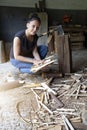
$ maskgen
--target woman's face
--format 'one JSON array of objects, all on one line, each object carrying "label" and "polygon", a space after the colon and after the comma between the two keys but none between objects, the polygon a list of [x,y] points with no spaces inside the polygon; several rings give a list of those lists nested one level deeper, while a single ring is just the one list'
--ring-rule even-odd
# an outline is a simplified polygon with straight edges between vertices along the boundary
[{"label": "woman's face", "polygon": [[32,20],[34,21],[29,21],[31,22],[27,23],[27,28],[30,35],[35,35],[39,29],[40,25],[39,21],[37,20]]}]

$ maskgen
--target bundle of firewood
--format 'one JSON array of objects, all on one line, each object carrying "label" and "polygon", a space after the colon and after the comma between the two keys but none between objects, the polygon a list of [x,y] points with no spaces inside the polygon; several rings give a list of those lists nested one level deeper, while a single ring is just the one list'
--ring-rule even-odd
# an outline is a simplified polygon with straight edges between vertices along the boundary
[{"label": "bundle of firewood", "polygon": [[43,61],[43,62],[37,65],[33,65],[31,69],[31,72],[35,73],[36,72],[49,65],[57,61],[57,58],[56,60],[55,55],[51,55],[53,56],[46,57]]}]

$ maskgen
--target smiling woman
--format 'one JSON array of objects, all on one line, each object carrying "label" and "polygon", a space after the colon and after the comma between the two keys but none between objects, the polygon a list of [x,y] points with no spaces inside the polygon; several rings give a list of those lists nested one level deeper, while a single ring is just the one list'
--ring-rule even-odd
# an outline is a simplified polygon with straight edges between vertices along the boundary
[{"label": "smiling woman", "polygon": [[32,73],[31,70],[32,64],[37,65],[43,62],[43,60],[45,57],[47,53],[47,46],[44,45],[38,46],[37,45],[38,36],[37,33],[39,29],[41,22],[41,21],[37,14],[32,14],[30,18],[28,20],[26,24],[26,30],[22,30],[15,34],[15,36],[13,40],[13,45],[11,49],[10,56],[10,61],[15,67],[19,68],[20,71],[24,73]]}]

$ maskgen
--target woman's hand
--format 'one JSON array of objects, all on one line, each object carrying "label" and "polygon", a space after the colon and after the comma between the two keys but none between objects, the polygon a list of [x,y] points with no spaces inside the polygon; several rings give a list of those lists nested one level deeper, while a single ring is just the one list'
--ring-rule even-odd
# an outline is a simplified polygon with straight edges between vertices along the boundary
[{"label": "woman's hand", "polygon": [[43,60],[38,60],[34,59],[33,62],[34,65],[39,65],[43,63],[45,61]]}]

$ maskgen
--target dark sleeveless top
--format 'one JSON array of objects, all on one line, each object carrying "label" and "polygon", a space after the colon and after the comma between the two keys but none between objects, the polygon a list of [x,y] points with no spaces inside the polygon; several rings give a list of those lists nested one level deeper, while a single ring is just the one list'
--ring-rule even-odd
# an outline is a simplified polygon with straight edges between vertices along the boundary
[{"label": "dark sleeveless top", "polygon": [[[21,49],[20,53],[21,51],[20,55],[27,57],[33,57],[33,54],[32,53],[34,48],[37,44],[38,36],[35,34],[34,38],[32,42],[28,40],[25,34],[25,30],[21,30],[23,31],[19,31],[16,35],[15,33],[15,37],[18,37],[21,41]],[[10,58],[14,58],[13,49],[13,45],[12,45],[10,53]]]}]

